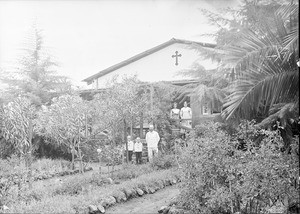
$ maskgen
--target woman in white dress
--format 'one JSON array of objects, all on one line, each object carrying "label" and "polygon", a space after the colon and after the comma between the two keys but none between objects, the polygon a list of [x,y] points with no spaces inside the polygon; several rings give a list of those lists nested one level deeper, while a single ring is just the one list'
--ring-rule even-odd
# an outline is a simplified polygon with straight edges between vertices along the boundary
[{"label": "woman in white dress", "polygon": [[176,119],[175,124],[179,124],[180,113],[180,109],[177,108],[177,104],[178,103],[174,102],[173,106],[173,110],[172,108],[170,112],[170,117],[171,119],[175,119],[175,121]]},{"label": "woman in white dress", "polygon": [[192,112],[191,108],[187,106],[187,102],[185,100],[184,105],[184,106],[182,109],[181,107],[180,114],[181,119],[183,119],[181,124],[184,126],[191,128],[192,116]]}]

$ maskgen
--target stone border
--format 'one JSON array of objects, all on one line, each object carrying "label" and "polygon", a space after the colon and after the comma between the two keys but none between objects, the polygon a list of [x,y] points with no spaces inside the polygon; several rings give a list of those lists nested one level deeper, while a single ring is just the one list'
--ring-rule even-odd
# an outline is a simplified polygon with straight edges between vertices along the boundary
[{"label": "stone border", "polygon": [[90,204],[84,212],[84,213],[88,214],[92,214],[105,213],[106,209],[115,205],[118,203],[121,203],[130,200],[130,199],[140,197],[146,194],[152,194],[159,190],[171,185],[174,185],[180,182],[181,182],[180,178],[178,174],[176,174],[171,176],[164,179],[158,179],[155,181],[150,181],[147,183],[141,183],[133,184],[134,187],[128,187],[124,186],[113,192],[111,196],[108,196],[101,200],[99,204],[95,205],[95,204],[91,205]]}]

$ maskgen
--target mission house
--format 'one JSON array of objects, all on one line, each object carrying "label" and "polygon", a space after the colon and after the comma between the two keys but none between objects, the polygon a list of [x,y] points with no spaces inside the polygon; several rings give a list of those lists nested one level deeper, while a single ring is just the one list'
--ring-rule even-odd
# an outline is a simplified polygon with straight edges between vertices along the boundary
[{"label": "mission house", "polygon": [[[85,82],[95,91],[107,88],[114,77],[121,81],[123,75],[130,76],[136,76],[141,81],[149,84],[162,81],[168,83],[180,86],[192,83],[197,83],[198,79],[191,78],[183,74],[182,71],[190,70],[194,64],[202,66],[207,70],[211,70],[216,69],[217,65],[209,60],[204,60],[198,51],[193,47],[197,46],[207,50],[211,50],[215,48],[215,44],[204,43],[178,39],[172,38],[172,39],[159,45],[147,50],[132,57],[105,69],[83,80]],[[192,125],[193,127],[202,121],[213,117],[213,113],[219,112],[220,109],[213,106],[211,104],[204,101],[200,102],[193,97],[187,97],[188,103],[192,110]],[[179,109],[183,106],[183,102],[178,104]],[[170,102],[170,107],[172,106]]]}]

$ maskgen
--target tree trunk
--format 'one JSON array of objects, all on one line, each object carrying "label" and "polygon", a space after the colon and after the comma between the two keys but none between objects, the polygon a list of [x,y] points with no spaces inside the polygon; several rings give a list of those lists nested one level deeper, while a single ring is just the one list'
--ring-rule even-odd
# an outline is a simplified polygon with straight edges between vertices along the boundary
[{"label": "tree trunk", "polygon": [[128,163],[129,156],[128,155],[128,149],[127,134],[127,128],[126,121],[124,118],[124,137],[126,148],[126,163]]},{"label": "tree trunk", "polygon": [[140,128],[139,133],[140,131],[140,138],[143,139],[144,138],[143,133],[143,121],[144,123],[143,118],[143,112],[141,112],[140,117]]},{"label": "tree trunk", "polygon": [[71,156],[72,154],[71,167],[73,171],[75,169],[75,165],[74,161],[75,157],[75,149],[72,141],[71,148]]},{"label": "tree trunk", "polygon": [[[79,160],[79,169],[80,173],[81,173],[85,172],[83,170],[82,155],[80,147],[81,142],[80,135],[80,129],[79,126],[77,132],[78,136],[77,149],[78,149],[77,156]],[[84,118],[86,119],[86,117]],[[86,120],[84,121],[86,122]]]},{"label": "tree trunk", "polygon": [[85,136],[86,140],[88,136],[88,125],[87,120],[87,116],[85,113]]},{"label": "tree trunk", "polygon": [[80,172],[83,173],[84,173],[83,165],[82,158],[82,154],[80,148],[80,141],[78,144],[78,155],[80,168]]},{"label": "tree trunk", "polygon": [[32,174],[32,155],[31,151],[29,151],[27,159],[29,160],[27,160],[28,162],[28,172],[29,186],[30,191],[32,188],[33,179]]},{"label": "tree trunk", "polygon": [[113,162],[111,174],[111,178],[113,179],[113,176],[115,163]]},{"label": "tree trunk", "polygon": [[133,136],[133,117],[131,117],[130,130],[130,135],[132,139]]},{"label": "tree trunk", "polygon": [[[231,213],[234,213],[233,203],[233,199],[230,200]],[[231,180],[229,180],[229,186],[230,194],[232,192],[231,187]]]},{"label": "tree trunk", "polygon": [[113,147],[114,147],[118,146],[116,144],[114,135],[112,135],[112,143]]},{"label": "tree trunk", "polygon": [[29,137],[28,141],[29,145],[28,146],[28,150],[26,155],[26,159],[25,159],[27,163],[26,164],[28,168],[28,173],[29,185],[29,189],[32,189],[32,185],[33,181],[32,176],[32,153],[33,147],[32,143],[33,135],[33,131],[32,120],[30,120],[29,123]]},{"label": "tree trunk", "polygon": [[151,110],[150,108],[151,112],[151,120],[153,124],[153,101],[154,89],[152,83],[150,86],[150,106]]}]

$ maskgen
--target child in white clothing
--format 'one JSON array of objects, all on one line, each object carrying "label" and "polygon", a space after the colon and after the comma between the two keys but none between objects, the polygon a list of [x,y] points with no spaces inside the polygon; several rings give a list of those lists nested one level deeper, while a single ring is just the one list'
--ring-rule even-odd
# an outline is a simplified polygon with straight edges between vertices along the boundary
[{"label": "child in white clothing", "polygon": [[139,137],[138,138],[137,136],[136,141],[134,145],[134,150],[136,157],[136,164],[141,164],[142,162],[142,153],[143,145]]}]

